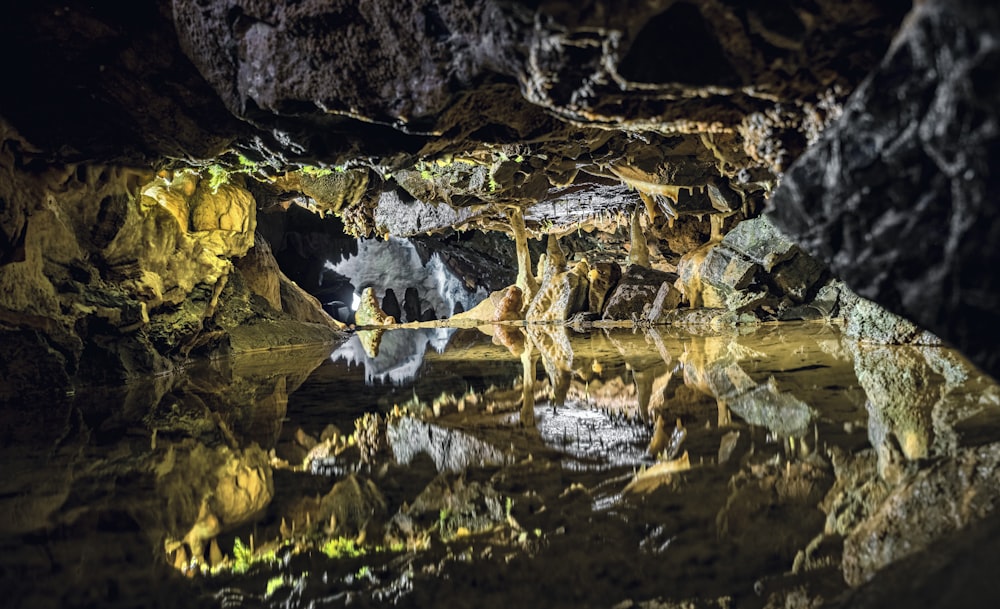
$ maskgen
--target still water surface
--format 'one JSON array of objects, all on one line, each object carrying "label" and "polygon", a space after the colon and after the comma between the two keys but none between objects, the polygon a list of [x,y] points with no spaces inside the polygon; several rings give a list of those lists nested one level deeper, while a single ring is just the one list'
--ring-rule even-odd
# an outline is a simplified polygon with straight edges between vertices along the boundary
[{"label": "still water surface", "polygon": [[987,516],[1000,495],[1000,389],[945,347],[863,346],[826,324],[782,324],[714,331],[667,328],[576,331],[556,326],[396,329],[377,336],[360,332],[335,349],[304,349],[254,355],[192,367],[184,375],[3,405],[0,448],[4,473],[0,482],[0,585],[14,606],[480,606],[631,607],[698,599],[716,606],[762,606],[792,597],[829,598],[901,558],[919,553],[939,536]]}]

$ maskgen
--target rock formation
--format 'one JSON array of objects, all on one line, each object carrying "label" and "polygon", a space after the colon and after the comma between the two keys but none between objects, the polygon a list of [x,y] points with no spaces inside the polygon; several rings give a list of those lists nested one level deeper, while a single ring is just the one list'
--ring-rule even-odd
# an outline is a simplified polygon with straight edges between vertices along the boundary
[{"label": "rock formation", "polygon": [[918,2],[883,61],[846,104],[841,119],[790,169],[771,201],[774,222],[824,262],[862,296],[870,298],[955,344],[992,376],[1000,376],[1000,352],[996,347],[1000,334],[1000,281],[995,269],[1000,262],[998,210],[991,198],[999,186],[992,167],[996,162],[1000,130],[997,113],[1000,91],[995,84],[1000,62],[996,48],[1000,29],[1000,10],[990,2]]},{"label": "rock formation", "polygon": [[[500,232],[515,237],[518,285],[529,308],[539,288],[574,296],[557,314],[539,304],[538,318],[564,319],[579,309],[599,313],[623,286],[600,265],[625,262],[680,277],[689,306],[716,306],[757,319],[811,318],[833,315],[849,293],[828,282],[822,262],[859,292],[956,343],[989,372],[997,373],[994,332],[998,288],[988,271],[995,228],[987,198],[995,135],[994,38],[1000,22],[996,9],[978,0],[921,2],[903,24],[909,2],[755,2],[738,7],[718,0],[617,4],[595,0],[573,7],[554,1],[528,5],[490,0],[363,4],[163,0],[148,6],[115,10],[40,2],[11,8],[0,28],[0,50],[16,58],[1,97],[4,191],[0,199],[0,271],[5,379],[25,379],[50,371],[63,387],[77,378],[121,378],[168,369],[186,354],[284,343],[246,329],[283,313],[328,328],[335,326],[293,282],[345,310],[348,284],[317,263],[315,244],[293,239],[271,215],[294,205],[336,217],[349,235],[422,236],[425,251],[450,248],[449,263],[474,285],[474,264],[457,254],[455,229]],[[680,300],[658,279],[632,306],[630,317],[663,322]],[[568,275],[534,273],[531,239],[551,235],[562,238]],[[817,259],[774,237],[758,252],[758,216],[775,187],[771,218]],[[268,214],[261,230],[284,269],[269,270],[266,244],[254,249],[254,223]],[[492,268],[486,293],[510,285]],[[406,309],[406,320],[450,313]],[[289,342],[320,339],[311,329]],[[843,104],[872,68],[874,74]]]}]

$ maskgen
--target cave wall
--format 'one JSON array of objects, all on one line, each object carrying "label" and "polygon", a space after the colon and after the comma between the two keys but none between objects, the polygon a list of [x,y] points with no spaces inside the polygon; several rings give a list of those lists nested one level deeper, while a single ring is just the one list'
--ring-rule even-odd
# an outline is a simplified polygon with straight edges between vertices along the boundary
[{"label": "cave wall", "polygon": [[[653,231],[708,214],[749,217],[781,179],[772,201],[774,221],[860,292],[949,339],[995,375],[997,284],[991,272],[996,229],[989,197],[995,142],[996,9],[984,1],[920,2],[890,47],[910,2],[725,2],[504,2],[497,0],[346,3],[165,0],[141,6],[69,6],[47,1],[12,6],[0,27],[0,49],[14,61],[0,99],[0,114],[18,133],[4,139],[7,171],[0,262],[12,290],[5,303],[5,323],[15,332],[47,336],[37,347],[77,362],[94,316],[113,328],[131,328],[157,307],[215,303],[221,263],[240,256],[244,245],[219,242],[197,250],[166,222],[165,206],[143,208],[129,176],[213,162],[232,170],[246,162],[259,179],[306,164],[350,166],[333,206],[350,231],[383,234],[449,230],[454,225],[505,230],[510,208],[520,209],[535,235],[646,205]],[[78,291],[91,284],[122,296],[109,305],[68,297],[60,282]],[[161,286],[154,277],[180,264],[200,279]],[[843,108],[847,96],[876,65],[878,69]],[[181,254],[161,260],[151,243]],[[87,196],[64,184],[86,184]]]},{"label": "cave wall", "polygon": [[[0,378],[0,399],[14,398],[28,388],[63,391],[80,382],[115,382],[173,370],[191,354],[206,355],[274,346],[282,342],[332,342],[335,325],[307,294],[285,296],[272,307],[254,269],[239,270],[232,262],[253,251],[257,206],[251,193],[237,184],[217,184],[189,170],[157,177],[150,171],[95,164],[48,164],[29,161],[22,151],[30,145],[5,124],[0,135],[0,241]],[[263,250],[264,275],[283,278],[268,250]],[[282,323],[281,328],[255,332],[253,328]]]},{"label": "cave wall", "polygon": [[994,377],[1000,376],[1000,277],[1000,218],[996,198],[1000,188],[1000,175],[996,170],[1000,152],[1000,10],[994,3],[967,0],[959,2],[930,1],[918,3],[884,60],[845,105],[842,118],[790,169],[770,201],[772,218],[778,226],[825,262],[861,295],[870,298],[950,341]]}]

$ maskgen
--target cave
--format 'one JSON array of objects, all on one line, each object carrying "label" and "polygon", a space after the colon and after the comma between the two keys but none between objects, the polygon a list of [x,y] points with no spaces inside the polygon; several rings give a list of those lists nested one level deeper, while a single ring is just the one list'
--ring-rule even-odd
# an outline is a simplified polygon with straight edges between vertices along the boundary
[{"label": "cave", "polygon": [[1000,181],[1000,8],[984,0],[581,1],[515,0],[318,1],[172,0],[124,4],[39,1],[8,7],[0,26],[0,48],[9,61],[0,98],[0,440],[0,581],[9,607],[338,607],[342,606],[753,607],[995,607],[1000,590],[992,569],[1000,550],[1000,207],[990,201]]}]

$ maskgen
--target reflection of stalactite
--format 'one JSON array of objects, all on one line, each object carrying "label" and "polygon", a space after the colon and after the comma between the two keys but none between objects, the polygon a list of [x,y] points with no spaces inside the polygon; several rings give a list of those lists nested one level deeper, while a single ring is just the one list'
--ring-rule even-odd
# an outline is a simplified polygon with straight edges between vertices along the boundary
[{"label": "reflection of stalactite", "polygon": [[522,386],[522,404],[520,414],[521,425],[534,427],[535,423],[534,407],[535,401],[534,391],[536,359],[534,354],[534,350],[529,340],[520,357],[523,371]]},{"label": "reflection of stalactite", "polygon": [[564,403],[568,390],[572,374],[573,352],[565,326],[533,325],[528,325],[527,330],[532,343],[538,350],[552,389],[552,399],[557,405]]},{"label": "reflection of stalactite", "polygon": [[656,378],[656,374],[649,370],[633,370],[632,376],[637,390],[639,405],[638,409],[640,418],[646,424],[649,420],[649,407],[652,394],[654,381]]}]

